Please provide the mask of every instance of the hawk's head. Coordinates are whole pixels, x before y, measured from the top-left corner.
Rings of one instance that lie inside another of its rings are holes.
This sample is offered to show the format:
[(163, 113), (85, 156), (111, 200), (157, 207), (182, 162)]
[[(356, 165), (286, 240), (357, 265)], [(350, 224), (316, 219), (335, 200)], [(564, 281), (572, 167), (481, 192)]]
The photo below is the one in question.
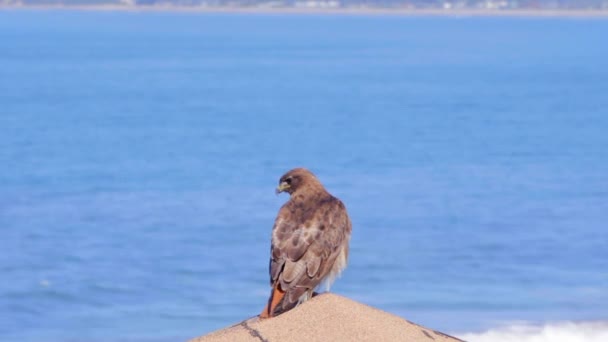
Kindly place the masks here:
[(282, 176), (279, 181), (279, 185), (276, 190), (276, 193), (286, 192), (290, 194), (290, 195), (301, 189), (312, 188), (320, 187), (322, 190), (322, 186), (314, 174), (308, 170), (303, 168), (296, 168), (289, 171)]

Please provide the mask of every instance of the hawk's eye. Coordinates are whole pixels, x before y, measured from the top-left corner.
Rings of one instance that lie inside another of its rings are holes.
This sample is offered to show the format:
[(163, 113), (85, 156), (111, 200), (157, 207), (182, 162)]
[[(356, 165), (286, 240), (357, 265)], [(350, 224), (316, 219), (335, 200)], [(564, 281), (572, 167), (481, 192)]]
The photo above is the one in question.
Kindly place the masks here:
[(291, 176), (290, 178), (286, 178), (285, 181), (288, 185), (291, 185), (292, 180)]

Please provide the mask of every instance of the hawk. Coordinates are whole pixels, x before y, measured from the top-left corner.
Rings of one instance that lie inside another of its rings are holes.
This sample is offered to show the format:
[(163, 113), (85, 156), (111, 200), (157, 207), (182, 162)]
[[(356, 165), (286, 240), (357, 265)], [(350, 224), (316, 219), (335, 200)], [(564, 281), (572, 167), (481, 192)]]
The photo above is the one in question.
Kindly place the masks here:
[(351, 223), (344, 205), (339, 199), (331, 195), (323, 186), (313, 173), (303, 168), (296, 168), (281, 176), (276, 193), (287, 192), (291, 197), (280, 209), (272, 230), (271, 250), (269, 270), (270, 276), (271, 293), (268, 303), (260, 315), (261, 318), (269, 318), (289, 310), (312, 297), (313, 291), (321, 284), (325, 284), (327, 291), (336, 278), (346, 266), (351, 232)]

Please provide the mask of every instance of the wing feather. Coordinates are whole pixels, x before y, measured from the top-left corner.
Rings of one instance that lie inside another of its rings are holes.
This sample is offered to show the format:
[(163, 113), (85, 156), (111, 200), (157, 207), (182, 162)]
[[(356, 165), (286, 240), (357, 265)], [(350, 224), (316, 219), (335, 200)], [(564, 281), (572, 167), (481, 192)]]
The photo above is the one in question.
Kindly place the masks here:
[(319, 269), (321, 261), (321, 259), (317, 257), (313, 257), (315, 258), (308, 258), (307, 263), (307, 273), (308, 277), (313, 278), (317, 273)]
[(348, 246), (351, 228), (351, 224), (343, 204), (340, 200), (328, 194), (326, 198), (314, 201), (308, 206), (289, 201), (280, 210), (273, 228), (271, 251), (270, 270), (271, 284), (280, 282), (282, 289), (287, 292), (287, 296), (283, 299), (282, 308), (287, 310), (296, 305), (299, 298), (308, 291), (312, 291), (325, 278), (332, 272), (337, 258)]
[(298, 280), (306, 271), (306, 264), (302, 260), (295, 262), (290, 260), (286, 260), (284, 268), (282, 274), (282, 279), (283, 283), (291, 283), (295, 281), (293, 280)]

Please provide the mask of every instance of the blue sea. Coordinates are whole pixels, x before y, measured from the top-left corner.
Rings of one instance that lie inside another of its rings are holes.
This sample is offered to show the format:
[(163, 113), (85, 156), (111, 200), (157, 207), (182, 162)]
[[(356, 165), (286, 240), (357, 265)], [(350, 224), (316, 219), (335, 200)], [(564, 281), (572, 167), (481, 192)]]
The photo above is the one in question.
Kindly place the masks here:
[(273, 194), (280, 176), (292, 167), (305, 166), (317, 174), (328, 190), (345, 202), (353, 222), (350, 265), (331, 291), (441, 331), (475, 341), (607, 341), (608, 332), (608, 19), (580, 18), (416, 17), (349, 15), (233, 14), (138, 12), (0, 11), (0, 341), (121, 341), (148, 342), (183, 341), (259, 314), (269, 294), (268, 277), (269, 239), (276, 212), (288, 197)]

